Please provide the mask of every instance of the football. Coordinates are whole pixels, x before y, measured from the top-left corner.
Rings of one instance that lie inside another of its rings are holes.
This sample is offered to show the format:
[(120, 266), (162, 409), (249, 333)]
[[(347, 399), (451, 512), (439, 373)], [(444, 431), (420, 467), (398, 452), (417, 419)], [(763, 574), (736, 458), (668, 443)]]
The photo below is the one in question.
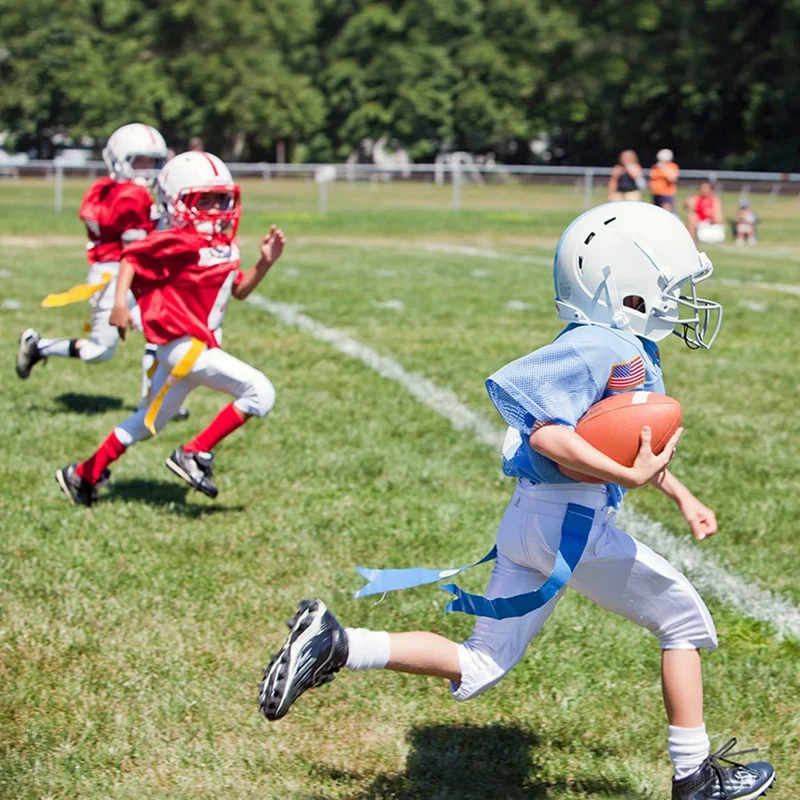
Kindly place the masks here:
[[(592, 406), (579, 421), (575, 429), (578, 434), (593, 446), (617, 462), (626, 466), (632, 466), (640, 448), (640, 432), (643, 427), (650, 426), (652, 433), (651, 450), (656, 454), (660, 454), (671, 437), (681, 425), (682, 409), (678, 401), (667, 396), (645, 391), (625, 392), (608, 398)], [(565, 476), (587, 483), (603, 483), (600, 479), (561, 467), (561, 471)]]

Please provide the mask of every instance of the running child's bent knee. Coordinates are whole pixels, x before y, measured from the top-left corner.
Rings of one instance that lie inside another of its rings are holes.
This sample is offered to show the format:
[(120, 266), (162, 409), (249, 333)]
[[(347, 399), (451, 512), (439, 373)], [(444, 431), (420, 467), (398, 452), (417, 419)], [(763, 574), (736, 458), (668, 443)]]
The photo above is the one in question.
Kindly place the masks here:
[(135, 413), (114, 428), (114, 433), (121, 444), (126, 448), (128, 448), (141, 441), (151, 438), (152, 434), (147, 428), (144, 423), (144, 419), (146, 408)]
[(270, 380), (262, 372), (256, 372), (251, 378), (245, 392), (234, 402), (234, 406), (247, 416), (265, 417), (273, 408), (275, 400), (275, 390)]
[(454, 699), (461, 701), (472, 699), (496, 685), (524, 656), (526, 648), (513, 652), (506, 648), (501, 651), (470, 639), (458, 645), (459, 660), (461, 668), (461, 680), (458, 686), (451, 684), (451, 693)]
[(699, 612), (693, 615), (687, 615), (659, 631), (655, 632), (662, 650), (684, 650), (705, 649), (711, 651), (717, 649), (718, 643), (714, 622), (706, 610), (705, 616)]
[(117, 345), (116, 343), (109, 345), (101, 344), (90, 340), (86, 340), (80, 349), (79, 354), (80, 359), (85, 363), (103, 363), (112, 359), (115, 353)]

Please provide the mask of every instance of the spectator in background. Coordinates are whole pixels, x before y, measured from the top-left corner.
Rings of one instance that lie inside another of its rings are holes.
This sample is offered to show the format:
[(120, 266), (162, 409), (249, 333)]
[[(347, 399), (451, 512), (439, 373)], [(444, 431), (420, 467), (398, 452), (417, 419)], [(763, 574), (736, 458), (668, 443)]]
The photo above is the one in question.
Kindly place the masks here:
[(746, 243), (751, 245), (755, 245), (757, 241), (756, 236), (757, 215), (753, 212), (747, 199), (743, 198), (739, 202), (738, 210), (734, 220), (734, 230), (736, 238), (736, 244), (741, 247)]
[(675, 213), (675, 201), (679, 171), (679, 167), (674, 161), (673, 152), (666, 147), (658, 151), (656, 164), (651, 167), (649, 184), (654, 204), (671, 212)]
[(645, 185), (643, 171), (636, 153), (632, 150), (625, 150), (620, 153), (619, 160), (613, 169), (608, 184), (608, 200), (640, 201), (642, 197), (642, 191)]
[(714, 188), (709, 181), (704, 181), (700, 186), (698, 193), (687, 200), (685, 206), (688, 213), (687, 226), (690, 233), (697, 243), (719, 243), (725, 240), (725, 228), (721, 201), (717, 196)]
[(195, 136), (190, 138), (189, 142), (188, 151), (203, 152), (205, 151), (203, 139), (199, 136)]

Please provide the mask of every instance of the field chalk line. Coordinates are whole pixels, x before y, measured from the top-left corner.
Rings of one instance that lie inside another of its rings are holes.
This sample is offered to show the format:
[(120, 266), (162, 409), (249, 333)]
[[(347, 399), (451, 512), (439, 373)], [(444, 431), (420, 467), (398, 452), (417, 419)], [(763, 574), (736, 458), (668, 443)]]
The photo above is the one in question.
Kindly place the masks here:
[[(660, 552), (680, 570), (688, 574), (700, 592), (711, 594), (743, 615), (769, 624), (774, 628), (779, 639), (790, 637), (800, 640), (800, 610), (788, 600), (755, 585), (725, 566), (712, 554), (704, 551), (687, 536), (684, 542), (659, 523), (628, 509), (623, 509), (619, 516), (621, 525), (634, 536)], [(418, 401), (449, 421), (456, 430), (471, 432), (478, 441), (499, 452), (505, 431), (465, 406), (452, 391), (438, 386), (421, 374), (407, 371), (395, 360), (381, 354), (342, 331), (328, 327), (301, 312), (298, 306), (274, 301), (259, 295), (251, 295), (246, 302), (269, 313), (285, 324), (305, 331), (317, 340), (331, 345), (340, 352), (360, 362), (381, 376), (399, 384)]]

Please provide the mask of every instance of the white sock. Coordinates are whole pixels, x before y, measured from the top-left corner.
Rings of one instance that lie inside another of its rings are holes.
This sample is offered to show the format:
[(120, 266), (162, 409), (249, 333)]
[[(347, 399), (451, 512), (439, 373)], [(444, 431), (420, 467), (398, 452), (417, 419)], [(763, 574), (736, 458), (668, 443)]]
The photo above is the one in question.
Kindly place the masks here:
[(39, 340), (38, 349), (41, 356), (46, 357), (56, 356), (67, 357), (71, 356), (71, 340), (67, 338), (51, 339), (45, 339), (43, 338)]
[(391, 655), (390, 636), (387, 631), (374, 631), (362, 628), (345, 628), (348, 644), (348, 657), (345, 666), (351, 669), (381, 669), (385, 667)]
[(668, 743), (669, 755), (674, 767), (674, 779), (679, 780), (695, 772), (710, 753), (710, 744), (705, 725), (695, 728), (685, 728), (669, 725)]

